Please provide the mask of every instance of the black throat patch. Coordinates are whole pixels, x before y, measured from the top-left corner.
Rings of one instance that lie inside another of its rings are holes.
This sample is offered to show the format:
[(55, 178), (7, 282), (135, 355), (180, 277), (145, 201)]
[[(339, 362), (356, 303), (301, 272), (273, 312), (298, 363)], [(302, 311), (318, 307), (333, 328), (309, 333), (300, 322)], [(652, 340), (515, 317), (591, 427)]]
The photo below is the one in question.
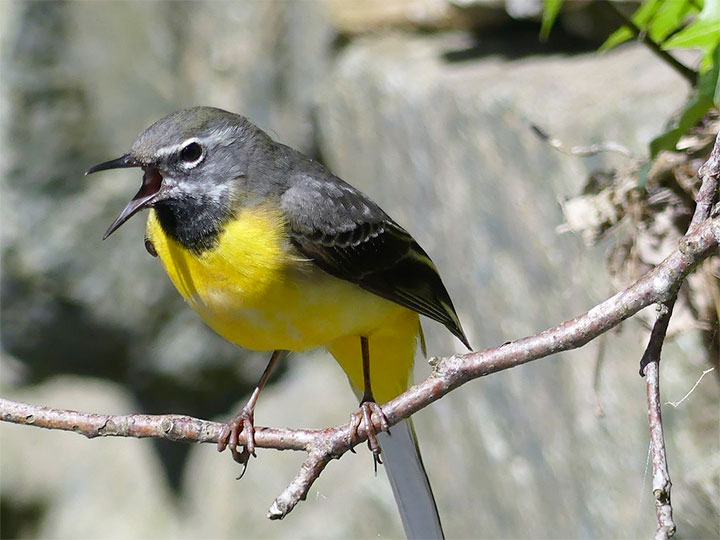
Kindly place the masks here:
[(166, 200), (154, 206), (160, 225), (167, 236), (171, 238), (195, 255), (199, 255), (216, 247), (219, 236), (232, 215), (231, 211), (226, 205), (220, 204), (216, 201), (201, 201), (194, 200)]

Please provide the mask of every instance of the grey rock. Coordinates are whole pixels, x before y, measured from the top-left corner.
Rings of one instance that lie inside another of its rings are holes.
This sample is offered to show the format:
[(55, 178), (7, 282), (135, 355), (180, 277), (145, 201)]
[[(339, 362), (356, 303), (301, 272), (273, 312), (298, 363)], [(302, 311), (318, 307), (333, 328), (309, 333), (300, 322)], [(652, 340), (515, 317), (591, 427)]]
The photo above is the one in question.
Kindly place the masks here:
[[(93, 164), (125, 153), (136, 134), (164, 112), (189, 104), (206, 103), (246, 112), (270, 132), (283, 131), (288, 142), (312, 151), (311, 103), (314, 95), (313, 86), (326, 65), (331, 32), (317, 9), (276, 2), (233, 4), (74, 4), (56, 3), (16, 5), (7, 15), (16, 18), (4, 48), (3, 79), (9, 83), (7, 113), (2, 128), (9, 152), (3, 183), (2, 211), (3, 217), (2, 339), (4, 349), (32, 366), (35, 379), (60, 371), (108, 376), (126, 380), (152, 401), (171, 378), (168, 365), (187, 379), (207, 364), (226, 371), (225, 383), (186, 406), (196, 414), (219, 412), (201, 406), (218, 400), (227, 408), (251, 384), (235, 366), (248, 354), (222, 341), (196, 321), (170, 285), (160, 265), (146, 253), (142, 243), (143, 219), (138, 216), (105, 243), (100, 242), (103, 231), (135, 191), (140, 175), (135, 169), (85, 178), (82, 173)], [(173, 358), (155, 352), (171, 341), (192, 342), (192, 346), (169, 347)], [(294, 25), (299, 22), (313, 31), (305, 35)], [(213, 41), (202, 38), (212, 31)]]
[[(412, 233), (435, 260), (475, 347), (489, 346), (536, 331), (580, 313), (610, 293), (599, 252), (588, 252), (579, 238), (554, 233), (562, 218), (557, 200), (576, 193), (590, 170), (611, 167), (621, 158), (604, 155), (586, 160), (559, 155), (531, 134), (531, 121), (572, 145), (616, 139), (640, 155), (685, 94), (684, 83), (642, 49), (626, 48), (607, 54), (537, 56), (504, 41), (478, 46), (461, 34), (368, 36), (333, 51), (334, 30), (321, 3), (254, 2), (250, 3), (0, 3), (3, 56), (0, 91), (2, 298), (3, 395), (44, 404), (105, 412), (173, 412), (226, 417), (259, 374), (265, 359), (228, 345), (207, 330), (174, 293), (157, 261), (144, 252), (142, 218), (134, 218), (107, 242), (100, 243), (102, 232), (137, 187), (138, 172), (122, 171), (86, 179), (81, 175), (89, 165), (122, 154), (139, 131), (170, 110), (201, 103), (245, 113), (285, 143), (319, 153), (336, 172), (371, 196)], [(469, 384), (416, 416), (418, 434), (449, 537), (646, 537), (655, 526), (648, 486), (643, 484), (647, 440), (642, 381), (635, 375), (646, 332), (632, 321), (600, 344)], [(399, 536), (400, 526), (386, 482), (371, 475), (371, 459), (362, 453), (332, 464), (306, 500), (281, 524), (266, 521), (265, 511), (299, 466), (300, 455), (262, 451), (242, 482), (234, 482), (238, 467), (209, 447), (172, 446), (157, 457), (147, 441), (87, 441), (77, 436), (2, 425), (3, 504), (15, 503), (16, 515), (35, 515), (20, 536), (180, 537)], [(686, 537), (717, 537), (717, 434), (713, 380), (707, 377), (683, 406), (666, 411), (677, 524)], [(342, 375), (326, 354), (294, 356), (288, 376), (266, 391), (257, 411), (258, 424), (321, 427), (345, 422), (355, 403)], [(702, 373), (697, 336), (686, 334), (664, 351), (663, 394), (677, 401)], [(442, 327), (426, 323), (431, 355), (462, 349)], [(595, 361), (604, 357), (594, 389)], [(191, 451), (185, 468), (177, 451)]]
[[(3, 536), (23, 538), (68, 538), (91, 537), (142, 538), (179, 538), (182, 532), (181, 515), (150, 441), (119, 440), (110, 438), (90, 441), (73, 433), (51, 432), (35, 428), (1, 423), (0, 431), (3, 450), (0, 465), (3, 487), (2, 504), (9, 512), (3, 514)], [(139, 407), (128, 392), (116, 384), (91, 378), (65, 376), (22, 390), (2, 388), (3, 397), (61, 408), (119, 414), (135, 411)], [(25, 518), (15, 523), (12, 511), (34, 509), (35, 520)]]
[[(146, 253), (143, 243), (143, 216), (136, 217), (106, 242), (101, 241), (104, 230), (137, 189), (141, 174), (135, 169), (88, 177), (82, 175), (93, 164), (124, 154), (137, 134), (164, 113), (201, 102), (248, 113), (269, 132), (285, 132), (287, 141), (306, 150), (313, 150), (311, 115), (313, 86), (327, 63), (332, 32), (317, 7), (304, 8), (283, 2), (228, 3), (81, 3), (4, 3), (2, 48), (3, 112), (0, 129), (2, 144), (2, 266), (0, 328), (3, 350), (22, 363), (27, 383), (59, 373), (90, 375), (125, 382), (148, 412), (178, 412), (203, 416), (227, 414), (236, 401), (254, 386), (264, 356), (241, 350), (216, 336), (186, 307), (167, 279), (160, 264)], [(187, 446), (162, 445), (169, 479), (178, 478)], [(300, 20), (310, 32), (306, 35), (293, 26)]]
[[(687, 90), (682, 80), (644, 49), (630, 46), (609, 54), (518, 58), (511, 61), (494, 55), (462, 63), (442, 62), (448, 50), (463, 46), (458, 35), (419, 37), (395, 35), (355, 41), (339, 58), (318, 107), (322, 151), (331, 169), (368, 193), (413, 234), (434, 259), (448, 287), (473, 346), (482, 348), (533, 333), (583, 312), (610, 293), (600, 251), (588, 252), (577, 237), (554, 233), (562, 221), (558, 199), (577, 193), (590, 171), (627, 163), (625, 158), (604, 153), (586, 160), (556, 153), (529, 130), (532, 122), (569, 144), (587, 144), (609, 140), (620, 141), (638, 156), (646, 152), (648, 140), (662, 129), (666, 112), (681, 106)], [(418, 430), (449, 537), (636, 537), (654, 529), (654, 510), (643, 483), (647, 442), (643, 384), (635, 373), (646, 335), (637, 322), (629, 322), (621, 335), (615, 333), (584, 349), (475, 382), (447, 397), (420, 417)], [(707, 451), (717, 455), (717, 427), (707, 431), (712, 383), (688, 406), (686, 430), (667, 433), (669, 452), (698, 463), (707, 463)], [(696, 508), (709, 509), (714, 480), (694, 478), (692, 467), (672, 470), (684, 487), (673, 491), (677, 512), (678, 527), (693, 537), (714, 534), (713, 521), (695, 521)], [(663, 392), (679, 396), (692, 386), (704, 367), (684, 347), (702, 347), (698, 335), (691, 335), (665, 351), (667, 380)], [(426, 324), (430, 355), (462, 348), (438, 325)], [(594, 368), (602, 357), (597, 395), (593, 389)], [(697, 423), (689, 420), (695, 413), (704, 419)], [(606, 415), (596, 415), (599, 402)]]

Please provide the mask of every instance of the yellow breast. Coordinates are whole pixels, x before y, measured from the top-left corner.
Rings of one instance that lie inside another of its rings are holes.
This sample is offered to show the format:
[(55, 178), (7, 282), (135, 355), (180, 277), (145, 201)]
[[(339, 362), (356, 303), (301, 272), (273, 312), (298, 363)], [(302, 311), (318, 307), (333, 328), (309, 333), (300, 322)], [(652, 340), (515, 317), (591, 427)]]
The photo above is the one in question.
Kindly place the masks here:
[(176, 288), (212, 329), (230, 341), (245, 347), (257, 350), (285, 349), (299, 351), (326, 344), (345, 336), (368, 335), (405, 309), (345, 281), (330, 276), (302, 257), (291, 247), (284, 218), (278, 211), (264, 206), (241, 210), (220, 235), (216, 247), (196, 256), (165, 234), (153, 210), (148, 218), (147, 233)]

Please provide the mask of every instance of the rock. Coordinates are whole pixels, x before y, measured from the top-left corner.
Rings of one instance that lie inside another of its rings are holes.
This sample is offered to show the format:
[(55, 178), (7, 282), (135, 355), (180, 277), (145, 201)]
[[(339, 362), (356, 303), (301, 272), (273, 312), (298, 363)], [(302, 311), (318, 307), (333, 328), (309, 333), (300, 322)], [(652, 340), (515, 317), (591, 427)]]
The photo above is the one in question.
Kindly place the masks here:
[[(661, 132), (667, 113), (681, 106), (688, 90), (682, 80), (641, 47), (628, 47), (608, 54), (536, 56), (509, 58), (479, 53), (471, 62), (443, 62), (449, 52), (461, 48), (463, 38), (452, 34), (420, 37), (398, 34), (357, 40), (340, 54), (317, 109), (322, 156), (338, 174), (371, 195), (417, 238), (435, 261), (454, 300), (472, 345), (481, 349), (542, 330), (586, 310), (611, 293), (600, 251), (587, 252), (579, 238), (554, 233), (563, 220), (558, 200), (579, 192), (590, 172), (628, 163), (626, 158), (607, 153), (584, 159), (560, 154), (532, 134), (531, 122), (572, 146), (615, 140), (642, 156), (652, 135)], [(435, 404), (418, 421), (418, 432), (449, 537), (489, 537), (610, 537), (622, 533), (637, 537), (655, 529), (651, 500), (639, 511), (637, 499), (643, 489), (647, 436), (643, 385), (635, 373), (647, 335), (632, 321), (623, 334), (613, 333), (583, 349), (473, 383)], [(685, 411), (668, 411), (686, 418), (685, 430), (666, 433), (670, 455), (679, 452), (690, 462), (705, 463), (719, 433), (702, 426), (710, 419), (712, 382)], [(712, 480), (693, 477), (692, 468), (673, 469), (674, 502), (691, 513), (675, 512), (679, 530), (700, 537), (714, 534), (710, 521), (694, 522), (695, 508), (709, 508)], [(703, 347), (697, 333), (690, 333), (677, 345), (666, 345), (664, 395), (684, 395), (703, 371), (703, 364), (684, 347)], [(439, 324), (425, 324), (431, 356), (463, 349)], [(695, 413), (705, 418), (699, 424), (690, 420)]]
[[(326, 62), (329, 32), (316, 8), (303, 10), (278, 1), (250, 4), (209, 4), (201, 8), (184, 4), (24, 5), (15, 10), (14, 32), (7, 38), (10, 61), (4, 65), (3, 79), (9, 82), (8, 113), (2, 127), (9, 152), (2, 201), (3, 224), (2, 331), (3, 347), (31, 367), (30, 379), (40, 379), (58, 371), (105, 376), (127, 381), (147, 407), (158, 413), (173, 404), (190, 414), (211, 415), (224, 411), (256, 382), (258, 362), (266, 362), (224, 342), (203, 326), (185, 306), (169, 282), (158, 262), (147, 254), (143, 245), (143, 217), (136, 217), (106, 242), (101, 242), (103, 232), (134, 192), (141, 176), (135, 169), (85, 178), (82, 173), (93, 164), (125, 153), (137, 133), (167, 111), (200, 102), (248, 112), (269, 131), (282, 130), (295, 145), (312, 149), (310, 114), (313, 84)], [(295, 15), (314, 31), (306, 37), (296, 30), (286, 32)], [(215, 37), (211, 42), (201, 38), (211, 31)], [(270, 98), (281, 87), (289, 93)], [(250, 382), (242, 366), (250, 366)], [(164, 347), (174, 342), (184, 346)]]
[(486, 0), (466, 2), (462, 1), (434, 0), (374, 0), (359, 2), (347, 2), (335, 0), (324, 0), (325, 9), (332, 24), (340, 33), (354, 35), (373, 32), (384, 29), (399, 28), (444, 29), (469, 29), (490, 28), (506, 21), (507, 17), (503, 10), (502, 2), (498, 0)]
[[(3, 536), (20, 538), (81, 537), (93, 536), (125, 538), (178, 538), (182, 533), (181, 514), (150, 441), (122, 440), (112, 438), (89, 440), (74, 433), (42, 430), (37, 428), (1, 423), (0, 431), (3, 449), (0, 470), (3, 480)], [(58, 377), (37, 386), (20, 391), (2, 387), (3, 396), (10, 399), (56, 407), (112, 414), (137, 411), (139, 407), (127, 391), (112, 383), (86, 377)]]
[[(282, 141), (318, 153), (339, 174), (367, 192), (416, 236), (438, 265), (474, 346), (486, 347), (539, 330), (584, 311), (611, 292), (599, 253), (587, 251), (578, 238), (554, 233), (562, 218), (558, 200), (576, 194), (590, 170), (615, 166), (621, 158), (604, 155), (585, 160), (558, 154), (533, 135), (530, 121), (571, 145), (615, 139), (639, 155), (686, 93), (682, 82), (641, 48), (624, 48), (610, 54), (537, 54), (534, 31), (510, 40), (490, 36), (478, 43), (463, 34), (378, 34), (336, 45), (332, 16), (321, 3), (0, 4), (3, 51), (0, 130), (2, 161), (2, 357), (16, 358), (3, 373), (3, 395), (51, 405), (108, 412), (168, 412), (227, 417), (262, 370), (266, 357), (241, 351), (216, 337), (184, 306), (142, 244), (142, 218), (136, 217), (103, 244), (101, 234), (138, 185), (138, 171), (122, 171), (91, 178), (81, 176), (90, 165), (122, 154), (139, 130), (169, 111), (201, 102), (243, 112)], [(635, 373), (646, 333), (632, 321), (625, 332), (563, 357), (545, 360), (468, 385), (415, 416), (418, 434), (449, 537), (506, 537), (647, 536), (654, 526), (652, 504), (643, 480), (647, 443), (643, 385)], [(169, 443), (155, 456), (148, 441), (86, 441), (77, 436), (3, 425), (3, 536), (7, 515), (29, 527), (15, 532), (28, 536), (180, 536), (327, 536), (398, 536), (401, 528), (385, 480), (372, 477), (369, 455), (361, 453), (331, 465), (308, 499), (280, 524), (266, 521), (265, 510), (293, 475), (301, 456), (261, 451), (242, 483), (233, 480), (238, 468), (210, 446), (190, 447)], [(678, 527), (686, 537), (717, 537), (712, 477), (718, 438), (713, 380), (707, 376), (687, 401), (666, 414)], [(258, 424), (320, 427), (345, 422), (355, 403), (341, 373), (326, 355), (296, 355), (287, 377), (265, 391), (257, 413)], [(697, 335), (685, 334), (664, 349), (663, 394), (677, 402), (702, 373)], [(462, 349), (442, 327), (426, 323), (431, 355)]]
[[(304, 9), (279, 1), (246, 4), (71, 4), (19, 4), (5, 10), (7, 34), (3, 38), (7, 61), (2, 64), (3, 95), (7, 97), (0, 135), (7, 158), (3, 160), (2, 232), (1, 331), (3, 349), (26, 367), (26, 381), (40, 381), (53, 374), (68, 373), (110, 378), (126, 383), (147, 412), (179, 412), (201, 416), (228, 414), (231, 406), (253, 387), (268, 357), (237, 349), (214, 334), (183, 304), (157, 260), (150, 257), (143, 246), (143, 216), (134, 218), (104, 243), (101, 234), (137, 189), (141, 174), (135, 169), (87, 177), (82, 175), (91, 165), (124, 154), (138, 133), (166, 112), (202, 102), (252, 114), (265, 129), (287, 133), (287, 141), (308, 150), (314, 146), (310, 119), (313, 85), (326, 64), (331, 33), (317, 8)], [(169, 478), (178, 478), (187, 446), (163, 445)], [(291, 27), (296, 18), (313, 31), (307, 35)]]

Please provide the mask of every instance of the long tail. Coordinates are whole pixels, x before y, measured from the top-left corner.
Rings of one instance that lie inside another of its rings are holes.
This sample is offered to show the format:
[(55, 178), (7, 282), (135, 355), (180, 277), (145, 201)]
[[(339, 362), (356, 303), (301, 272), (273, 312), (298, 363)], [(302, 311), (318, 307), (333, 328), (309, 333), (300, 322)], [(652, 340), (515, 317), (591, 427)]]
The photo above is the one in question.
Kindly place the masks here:
[[(390, 435), (383, 433), (378, 437), (381, 446), (383, 459), (406, 535), (410, 539), (440, 539), (444, 537), (436, 504), (420, 454), (412, 423), (408, 420), (393, 426)], [(420, 328), (417, 314), (408, 310), (402, 310), (395, 321), (388, 322), (387, 326), (369, 336), (370, 369), (372, 386), (375, 398), (382, 404), (392, 399), (407, 389), (413, 364)], [(359, 336), (340, 338), (327, 347), (345, 371), (356, 394), (361, 396), (363, 392), (363, 380), (361, 346)]]
[(433, 493), (423, 464), (413, 426), (410, 420), (405, 420), (391, 428), (391, 434), (383, 433), (378, 436), (382, 451), (382, 457), (402, 520), (404, 530), (408, 539), (443, 539), (444, 535)]

